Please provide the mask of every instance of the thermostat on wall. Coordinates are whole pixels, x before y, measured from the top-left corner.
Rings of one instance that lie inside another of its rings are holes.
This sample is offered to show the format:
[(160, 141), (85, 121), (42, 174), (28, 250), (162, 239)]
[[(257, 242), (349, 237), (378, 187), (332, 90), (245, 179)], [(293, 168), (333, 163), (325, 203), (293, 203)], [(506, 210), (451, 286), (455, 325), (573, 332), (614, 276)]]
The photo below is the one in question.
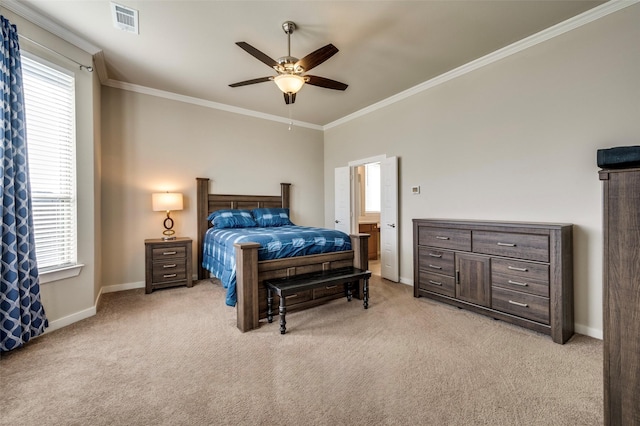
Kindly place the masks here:
[(411, 190), (412, 194), (419, 194), (420, 192), (420, 186), (412, 186)]

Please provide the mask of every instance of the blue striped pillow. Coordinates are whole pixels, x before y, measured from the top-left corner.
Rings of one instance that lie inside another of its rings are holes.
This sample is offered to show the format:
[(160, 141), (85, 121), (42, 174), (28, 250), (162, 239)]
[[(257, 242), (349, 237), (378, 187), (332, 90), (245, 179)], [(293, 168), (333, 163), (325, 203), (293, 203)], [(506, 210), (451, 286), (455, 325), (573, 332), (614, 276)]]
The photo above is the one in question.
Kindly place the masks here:
[(259, 208), (252, 211), (254, 219), (259, 227), (275, 227), (287, 225), (293, 225), (289, 217), (289, 208)]
[(222, 210), (217, 210), (209, 215), (208, 220), (212, 222), (213, 226), (218, 229), (231, 228), (238, 228), (257, 227), (258, 225), (253, 218), (251, 211), (247, 210), (231, 209), (224, 209)]

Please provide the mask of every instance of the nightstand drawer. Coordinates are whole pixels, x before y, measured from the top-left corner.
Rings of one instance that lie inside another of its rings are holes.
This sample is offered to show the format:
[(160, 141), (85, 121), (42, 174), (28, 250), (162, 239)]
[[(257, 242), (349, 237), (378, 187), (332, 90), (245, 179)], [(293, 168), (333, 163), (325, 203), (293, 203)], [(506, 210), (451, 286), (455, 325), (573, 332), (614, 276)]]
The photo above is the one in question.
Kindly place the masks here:
[(165, 271), (159, 270), (161, 271), (154, 271), (152, 284), (156, 284), (177, 281), (186, 281), (186, 272), (183, 264), (182, 270)]
[(153, 248), (152, 253), (152, 257), (154, 262), (166, 259), (180, 258), (184, 258), (186, 255), (186, 248), (183, 246), (177, 246), (173, 247), (169, 247)]

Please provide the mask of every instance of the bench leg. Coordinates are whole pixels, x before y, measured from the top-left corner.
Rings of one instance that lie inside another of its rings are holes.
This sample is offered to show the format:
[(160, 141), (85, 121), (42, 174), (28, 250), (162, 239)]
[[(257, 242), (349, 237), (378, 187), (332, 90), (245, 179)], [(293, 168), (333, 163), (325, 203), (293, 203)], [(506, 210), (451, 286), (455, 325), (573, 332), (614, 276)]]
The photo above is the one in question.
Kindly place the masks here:
[(272, 307), (273, 303), (273, 291), (270, 287), (267, 290), (267, 315), (268, 323), (272, 323), (273, 321), (273, 311)]
[(352, 300), (352, 284), (353, 283), (349, 282), (345, 285), (347, 285), (347, 299), (350, 303)]
[(280, 333), (285, 335), (286, 331), (286, 324), (285, 315), (286, 313), (285, 298), (284, 296), (280, 296), (279, 312), (280, 318)]
[(363, 303), (364, 309), (368, 309), (368, 279), (365, 278), (363, 284)]

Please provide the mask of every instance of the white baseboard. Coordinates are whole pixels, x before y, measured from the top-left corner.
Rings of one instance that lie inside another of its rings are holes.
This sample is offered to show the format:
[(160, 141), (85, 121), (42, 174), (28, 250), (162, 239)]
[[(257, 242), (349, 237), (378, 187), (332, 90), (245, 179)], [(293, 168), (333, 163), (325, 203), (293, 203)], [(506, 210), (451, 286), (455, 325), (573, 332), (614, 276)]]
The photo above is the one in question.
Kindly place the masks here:
[(574, 323), (575, 333), (584, 335), (601, 340), (603, 340), (603, 330), (599, 329), (597, 329), (579, 324), (576, 323), (575, 325)]
[(54, 321), (49, 321), (49, 326), (45, 330), (45, 334), (56, 330), (90, 317), (96, 315), (96, 306), (83, 310), (59, 319)]
[(145, 281), (140, 281), (138, 282), (127, 283), (101, 287), (101, 293), (108, 293), (128, 290), (140, 288), (145, 288)]

